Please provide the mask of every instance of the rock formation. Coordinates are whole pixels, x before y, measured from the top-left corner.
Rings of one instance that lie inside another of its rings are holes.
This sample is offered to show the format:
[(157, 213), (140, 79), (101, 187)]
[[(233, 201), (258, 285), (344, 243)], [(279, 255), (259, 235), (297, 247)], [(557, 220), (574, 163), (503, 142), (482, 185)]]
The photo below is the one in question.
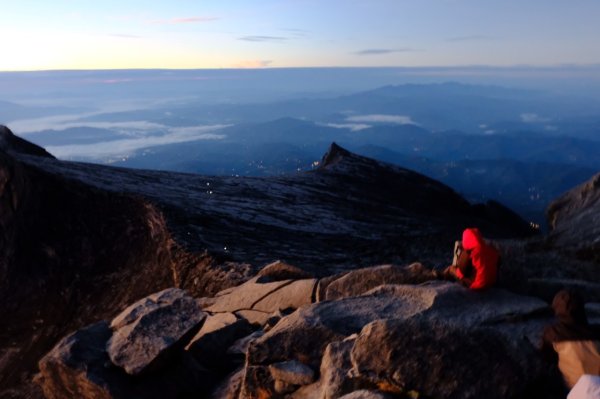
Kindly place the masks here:
[(587, 182), (574, 188), (553, 202), (549, 207), (547, 213), (548, 221), (551, 228), (550, 240), (554, 245), (558, 246), (564, 250), (574, 254), (579, 258), (593, 260), (600, 263), (600, 172)]
[[(537, 351), (543, 329), (551, 320), (544, 301), (498, 289), (481, 292), (470, 291), (458, 284), (433, 280), (420, 284), (405, 284), (399, 280), (413, 281), (423, 277), (423, 268), (409, 265), (360, 269), (333, 280), (329, 285), (338, 285), (338, 281), (370, 272), (394, 277), (396, 283), (373, 286), (373, 278), (359, 288), (358, 278), (349, 290), (338, 290), (336, 299), (297, 305), (281, 316), (273, 327), (255, 322), (256, 333), (241, 316), (204, 309), (209, 315), (196, 337), (189, 336), (180, 342), (168, 341), (169, 363), (154, 364), (151, 384), (146, 373), (140, 379), (126, 372), (129, 367), (140, 363), (133, 356), (118, 366), (110, 355), (111, 343), (120, 333), (102, 322), (87, 327), (63, 339), (40, 363), (41, 374), (37, 379), (48, 398), (84, 397), (123, 398), (134, 393), (141, 399), (158, 397), (158, 393), (181, 397), (188, 395), (218, 399), (281, 398), (329, 399), (346, 397), (383, 398), (421, 397), (430, 398), (518, 398), (523, 397), (556, 398), (560, 381), (552, 365), (546, 364)], [(129, 339), (130, 345), (138, 350), (141, 358), (170, 332), (159, 328), (173, 313), (168, 313), (167, 318), (146, 319), (141, 332)], [(140, 304), (153, 303), (159, 296), (182, 296), (181, 291), (165, 291), (141, 300), (112, 321), (113, 327), (140, 318)], [(290, 303), (268, 282), (253, 281), (253, 291), (264, 285), (263, 298), (286, 308)], [(214, 298), (246, 293), (249, 289), (246, 283)], [(242, 354), (242, 362), (226, 356), (233, 352)], [(183, 312), (175, 327), (189, 318)], [(174, 309), (177, 305), (165, 304), (167, 308)], [(590, 317), (595, 322), (600, 314)]]

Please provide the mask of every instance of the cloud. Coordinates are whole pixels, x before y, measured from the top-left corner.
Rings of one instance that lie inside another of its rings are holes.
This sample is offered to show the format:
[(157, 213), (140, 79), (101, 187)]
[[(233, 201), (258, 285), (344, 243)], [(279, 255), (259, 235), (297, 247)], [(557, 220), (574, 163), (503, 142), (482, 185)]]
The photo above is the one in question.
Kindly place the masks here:
[(103, 129), (110, 129), (123, 134), (131, 134), (135, 132), (166, 129), (166, 125), (145, 121), (106, 122), (82, 121), (78, 121), (74, 119), (75, 115), (61, 115), (50, 117), (40, 118), (25, 120), (19, 120), (11, 122), (11, 129), (23, 135), (44, 130), (63, 130), (76, 127), (89, 127)]
[(233, 68), (262, 68), (270, 66), (273, 62), (274, 61), (268, 60), (243, 60), (239, 62), (232, 65)]
[(154, 24), (183, 24), (198, 23), (202, 23), (214, 21), (220, 19), (216, 17), (199, 17), (195, 16), (193, 17), (172, 18), (167, 20), (158, 20), (150, 21)]
[(358, 131), (366, 129), (371, 128), (371, 125), (366, 124), (354, 123), (343, 123), (339, 124), (333, 123), (324, 124), (324, 126), (340, 129), (348, 129), (351, 131)]
[(156, 135), (136, 137), (128, 137), (121, 140), (116, 140), (91, 144), (77, 145), (47, 146), (46, 150), (59, 158), (67, 159), (71, 158), (82, 159), (122, 158), (130, 155), (139, 149), (170, 144), (201, 140), (220, 140), (225, 139), (226, 135), (215, 133), (220, 129), (231, 126), (232, 125), (210, 125), (206, 126), (178, 127), (170, 128), (162, 126), (167, 129), (165, 134), (161, 135)]
[(374, 123), (387, 123), (404, 125), (405, 124), (410, 124), (417, 125), (409, 116), (401, 115), (395, 115), (373, 114), (367, 115), (360, 115), (347, 117), (345, 121), (351, 122)]
[(529, 123), (541, 123), (548, 122), (552, 119), (542, 117), (535, 113), (522, 113), (520, 116), (522, 122)]
[(113, 79), (107, 79), (102, 81), (102, 83), (108, 84), (112, 84), (125, 83), (133, 81), (133, 79), (125, 78), (117, 78)]
[(354, 52), (353, 53), (353, 54), (360, 55), (381, 55), (393, 53), (405, 52), (409, 52), (416, 51), (415, 49), (407, 48), (391, 49), (374, 48), (370, 49), (366, 49)]
[(238, 38), (238, 40), (254, 42), (279, 42), (289, 40), (288, 38), (279, 36), (266, 36), (257, 35), (253, 36), (245, 36)]
[(483, 35), (465, 35), (467, 36), (462, 36), (454, 37), (446, 39), (447, 42), (456, 42), (475, 41), (481, 41), (494, 40), (495, 38), (491, 36)]
[(310, 31), (302, 29), (288, 28), (283, 28), (285, 29), (281, 29), (281, 31), (289, 32), (291, 34), (296, 37), (305, 37), (309, 35)]

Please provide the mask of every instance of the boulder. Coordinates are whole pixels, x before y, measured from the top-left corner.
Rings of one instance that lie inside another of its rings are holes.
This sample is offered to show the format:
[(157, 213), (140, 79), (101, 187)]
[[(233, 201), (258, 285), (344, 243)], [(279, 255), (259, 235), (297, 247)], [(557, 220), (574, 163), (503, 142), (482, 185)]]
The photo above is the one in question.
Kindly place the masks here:
[(407, 318), (423, 311), (430, 305), (422, 302), (401, 301), (393, 297), (378, 297), (366, 296), (333, 301), (322, 302), (307, 306), (300, 309), (283, 319), (263, 336), (254, 341), (248, 349), (248, 361), (252, 364), (269, 364), (294, 359), (306, 364), (313, 369), (317, 369), (321, 362), (322, 355), (329, 342), (342, 340), (348, 335), (359, 332), (363, 326), (374, 320), (384, 318)]
[(244, 372), (242, 384), (240, 391), (240, 398), (247, 399), (259, 399), (276, 397), (277, 393), (275, 390), (275, 383), (267, 367), (246, 365)]
[(236, 315), (247, 320), (251, 324), (260, 327), (264, 326), (272, 317), (272, 312), (266, 312), (255, 310), (240, 310), (235, 312), (235, 316)]
[(311, 368), (296, 360), (291, 360), (272, 364), (268, 366), (270, 372), (274, 380), (278, 381), (282, 381), (288, 384), (295, 385), (307, 385), (312, 383), (315, 378), (315, 373)]
[(526, 319), (547, 315), (547, 303), (537, 298), (515, 294), (505, 290), (495, 288), (482, 291), (475, 291), (467, 289), (459, 284), (439, 281), (430, 281), (417, 286), (411, 285), (384, 285), (367, 292), (366, 295), (377, 297), (394, 297), (403, 302), (410, 303), (423, 309), (422, 314), (431, 319), (444, 319), (447, 323), (461, 325), (497, 324), (515, 319)]
[[(316, 303), (302, 308), (284, 318), (263, 336), (252, 342), (248, 349), (247, 361), (249, 367), (263, 368), (276, 363), (295, 360), (315, 369), (320, 367), (321, 373), (319, 381), (293, 393), (293, 398), (305, 398), (312, 397), (327, 398), (372, 386), (372, 382), (361, 375), (348, 376), (343, 370), (348, 369), (349, 344), (341, 342), (347, 337), (362, 330), (364, 326), (376, 320), (408, 320), (417, 317), (431, 323), (438, 323), (448, 329), (489, 329), (506, 342), (516, 342), (508, 351), (521, 351), (527, 347), (530, 354), (535, 350), (529, 342), (539, 342), (544, 326), (550, 322), (550, 318), (539, 314), (547, 308), (547, 304), (539, 299), (516, 295), (500, 289), (494, 289), (483, 292), (474, 292), (454, 283), (435, 281), (419, 285), (384, 285), (366, 292), (362, 296)], [(275, 392), (274, 378), (264, 378), (264, 371), (247, 374), (244, 384)], [(384, 368), (386, 363), (382, 357), (374, 357)], [(379, 343), (374, 339), (369, 345), (376, 347)], [(525, 361), (518, 367), (525, 368), (529, 363)]]
[(213, 305), (216, 301), (217, 300), (213, 297), (201, 297), (203, 298), (198, 298), (196, 299), (198, 306), (202, 309), (204, 309), (208, 307)]
[(257, 276), (260, 276), (259, 281), (273, 281), (292, 280), (309, 279), (314, 277), (311, 274), (295, 266), (290, 265), (284, 262), (278, 260), (267, 265), (258, 272)]
[(309, 385), (302, 386), (289, 395), (289, 399), (331, 399), (338, 398), (344, 394), (351, 392), (361, 387), (360, 381), (354, 379), (348, 374), (352, 367), (350, 355), (357, 334), (354, 334), (344, 340), (330, 343), (325, 350), (320, 369), (320, 377), (319, 381)]
[(110, 363), (104, 346), (113, 333), (106, 322), (99, 322), (76, 332), (64, 338), (46, 355), (39, 362), (40, 373), (35, 381), (42, 387), (45, 398), (56, 399), (74, 397), (86, 398), (90, 397), (102, 399), (123, 397), (124, 376), (115, 369), (105, 368), (105, 364)]
[(316, 279), (305, 279), (291, 282), (291, 283), (271, 293), (267, 296), (256, 303), (253, 307), (254, 310), (270, 312), (282, 311), (288, 309), (296, 309), (302, 306), (310, 304), (313, 302), (313, 294), (317, 281)]
[(227, 350), (235, 341), (252, 333), (252, 328), (246, 319), (238, 319), (233, 313), (221, 313), (209, 316), (208, 317), (200, 330), (194, 337), (186, 347), (186, 350), (192, 354), (200, 363), (210, 367), (211, 369), (226, 370), (230, 369), (235, 357), (227, 354)]
[(342, 341), (330, 343), (327, 347), (324, 354), (320, 368), (320, 390), (318, 398), (323, 399), (331, 399), (339, 397), (344, 393), (350, 391), (352, 386), (348, 372), (352, 369), (352, 365), (350, 356), (351, 350), (354, 345), (356, 336), (354, 335)]
[(206, 313), (201, 311), (195, 299), (186, 295), (185, 291), (175, 288), (171, 288), (149, 296), (140, 300), (127, 308), (110, 323), (114, 332), (107, 344), (107, 351), (112, 363), (124, 369), (128, 374), (135, 375), (158, 369), (165, 363), (191, 339), (198, 330), (206, 318)]
[(209, 399), (238, 399), (244, 374), (244, 369), (240, 368), (229, 375), (215, 388), (209, 397)]
[(253, 309), (254, 304), (281, 288), (291, 283), (291, 280), (287, 280), (271, 282), (258, 282), (259, 277), (254, 277), (243, 284), (221, 293), (216, 297), (217, 301), (211, 306), (205, 309), (211, 312), (234, 312), (240, 310), (244, 310)]
[(269, 282), (260, 279), (262, 278), (258, 276), (243, 284), (216, 297), (216, 301), (213, 305), (206, 308), (206, 310), (214, 313), (223, 312), (234, 312), (246, 310), (251, 310), (269, 313), (290, 308), (297, 308), (312, 303), (313, 293), (317, 281), (316, 279), (292, 280), (285, 280)]
[(107, 322), (103, 321), (84, 328), (62, 339), (39, 363), (40, 374), (35, 380), (41, 387), (46, 398), (51, 399), (89, 398), (100, 399), (126, 399), (130, 398), (147, 399), (156, 399), (187, 396), (201, 397), (207, 393), (215, 377), (195, 362), (193, 358), (183, 354), (172, 361), (169, 367), (159, 373), (139, 376), (131, 376), (125, 373), (123, 369), (112, 365), (106, 351), (106, 344), (112, 333)]
[(260, 337), (264, 335), (264, 331), (260, 330), (256, 330), (251, 334), (236, 341), (227, 349), (227, 353), (233, 355), (240, 355), (245, 357), (249, 346), (251, 342)]
[(434, 272), (419, 263), (414, 263), (408, 266), (386, 265), (361, 269), (352, 271), (329, 283), (326, 289), (325, 300), (332, 300), (360, 295), (374, 288), (384, 284), (416, 284), (431, 280), (435, 278)]
[(316, 296), (315, 301), (320, 302), (326, 300), (326, 295), (328, 286), (333, 282), (337, 280), (349, 272), (340, 273), (324, 277), (320, 279), (317, 285), (316, 292)]
[(379, 320), (366, 325), (357, 338), (351, 354), (354, 375), (367, 380), (393, 394), (403, 394), (414, 391), (427, 397), (442, 398), (506, 398), (529, 397), (543, 388), (536, 384), (545, 377), (549, 377), (546, 366), (526, 339), (509, 341), (506, 336), (491, 328), (458, 326), (441, 321), (427, 320), (421, 316), (408, 320)]

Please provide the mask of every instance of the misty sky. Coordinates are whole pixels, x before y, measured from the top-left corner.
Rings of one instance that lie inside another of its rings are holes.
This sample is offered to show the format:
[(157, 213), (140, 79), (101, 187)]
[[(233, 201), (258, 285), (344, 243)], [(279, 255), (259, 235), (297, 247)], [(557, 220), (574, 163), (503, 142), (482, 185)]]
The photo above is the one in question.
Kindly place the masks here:
[(226, 1), (154, 0), (24, 0), (20, 1), (3, 1), (0, 16), (0, 70), (89, 69), (122, 68), (224, 68), (257, 67), (359, 66), (543, 65), (600, 63), (600, 0), (375, 0), (230, 0)]

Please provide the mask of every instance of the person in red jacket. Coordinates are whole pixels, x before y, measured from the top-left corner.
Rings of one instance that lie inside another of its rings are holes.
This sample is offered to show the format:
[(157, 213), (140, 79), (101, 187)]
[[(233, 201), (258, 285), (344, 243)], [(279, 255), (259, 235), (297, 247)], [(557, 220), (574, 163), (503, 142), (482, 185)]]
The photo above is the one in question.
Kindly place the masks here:
[(444, 274), (453, 277), (469, 288), (475, 290), (480, 290), (488, 288), (492, 286), (496, 283), (498, 270), (499, 254), (497, 250), (486, 242), (480, 232), (477, 228), (468, 228), (463, 231), (462, 242), (455, 248), (455, 264), (447, 268)]

